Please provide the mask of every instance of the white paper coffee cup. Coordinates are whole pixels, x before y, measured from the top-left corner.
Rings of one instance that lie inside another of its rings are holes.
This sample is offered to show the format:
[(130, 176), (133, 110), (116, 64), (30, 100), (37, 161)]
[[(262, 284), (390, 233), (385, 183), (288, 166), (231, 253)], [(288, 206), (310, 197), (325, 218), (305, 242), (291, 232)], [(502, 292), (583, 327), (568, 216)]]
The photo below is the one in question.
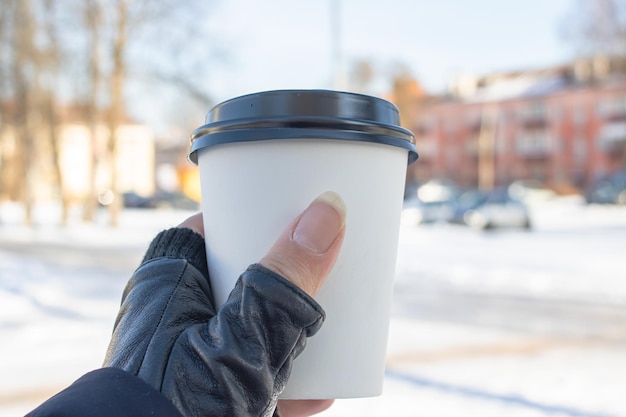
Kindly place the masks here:
[(208, 266), (211, 283), (218, 306), (224, 303), (241, 273), (251, 264), (259, 261), (290, 222), (323, 192), (334, 191), (342, 197), (347, 207), (346, 233), (341, 252), (331, 273), (316, 298), (326, 313), (326, 320), (318, 333), (307, 340), (306, 349), (295, 360), (289, 381), (280, 398), (300, 399), (349, 398), (381, 395), (383, 385), (388, 328), (401, 212), (407, 163), (417, 159), (411, 133), (399, 127), (398, 111), (394, 105), (381, 99), (357, 94), (320, 90), (286, 90), (257, 93), (227, 101), (213, 108), (207, 117), (207, 124), (194, 132), (190, 159), (199, 165)]

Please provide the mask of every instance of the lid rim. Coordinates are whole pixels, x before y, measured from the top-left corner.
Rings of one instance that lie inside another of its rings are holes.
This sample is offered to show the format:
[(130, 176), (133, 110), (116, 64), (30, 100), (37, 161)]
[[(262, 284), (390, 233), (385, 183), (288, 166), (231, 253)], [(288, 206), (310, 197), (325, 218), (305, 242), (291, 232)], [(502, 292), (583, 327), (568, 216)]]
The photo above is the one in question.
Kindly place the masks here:
[(196, 137), (192, 144), (188, 159), (197, 166), (197, 154), (199, 150), (226, 144), (233, 143), (261, 142), (271, 140), (322, 140), (326, 141), (331, 140), (372, 143), (403, 148), (408, 152), (408, 164), (415, 162), (419, 156), (413, 143), (396, 136), (369, 134), (359, 131), (316, 130), (316, 129), (280, 128), (276, 129), (253, 129), (224, 131)]
[(298, 117), (294, 117), (276, 116), (278, 117), (255, 118), (231, 120), (227, 120), (206, 124), (195, 129), (191, 138), (192, 143), (200, 136), (227, 131), (253, 129), (268, 129), (283, 128), (298, 129), (343, 130), (352, 130), (367, 133), (383, 133), (414, 144), (414, 136), (412, 132), (400, 126), (381, 123), (374, 121), (349, 119), (343, 118), (325, 118), (309, 116)]

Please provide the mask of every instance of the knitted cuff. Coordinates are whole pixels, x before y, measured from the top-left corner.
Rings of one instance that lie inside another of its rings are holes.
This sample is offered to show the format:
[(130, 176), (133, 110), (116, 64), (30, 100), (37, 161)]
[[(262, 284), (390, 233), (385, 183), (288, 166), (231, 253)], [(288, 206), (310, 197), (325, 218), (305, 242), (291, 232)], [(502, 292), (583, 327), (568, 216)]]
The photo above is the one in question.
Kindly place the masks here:
[(152, 241), (142, 261), (142, 264), (152, 259), (163, 257), (176, 258), (185, 259), (206, 276), (208, 277), (208, 271), (205, 248), (205, 243), (202, 236), (190, 229), (186, 228), (173, 228), (160, 232)]

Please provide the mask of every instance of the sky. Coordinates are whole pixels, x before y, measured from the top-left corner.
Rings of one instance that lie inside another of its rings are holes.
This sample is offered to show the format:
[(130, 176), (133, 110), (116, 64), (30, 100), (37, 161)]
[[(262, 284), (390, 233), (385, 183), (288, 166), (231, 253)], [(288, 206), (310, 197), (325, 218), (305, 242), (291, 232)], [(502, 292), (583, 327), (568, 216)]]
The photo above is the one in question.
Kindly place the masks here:
[[(253, 91), (280, 88), (308, 88), (333, 87), (333, 39), (339, 39), (343, 67), (346, 71), (354, 60), (363, 59), (373, 63), (380, 72), (389, 72), (394, 63), (401, 63), (409, 67), (414, 76), (429, 90), (441, 93), (451, 76), (462, 73), (479, 73), (543, 66), (562, 62), (570, 56), (571, 49), (558, 32), (574, 2), (570, 0), (323, 0), (316, 1), (290, 0), (221, 0), (209, 18), (214, 31), (233, 45), (231, 65), (216, 83), (215, 95), (218, 100)], [(339, 36), (332, 37), (331, 10), (338, 10)]]
[[(337, 67), (344, 78), (355, 61), (366, 60), (374, 67), (377, 77), (370, 87), (374, 95), (388, 93), (391, 74), (397, 64), (404, 64), (429, 93), (443, 93), (452, 77), (463, 74), (475, 74), (540, 67), (563, 63), (572, 57), (573, 45), (566, 42), (561, 34), (566, 18), (571, 12), (576, 0), (295, 0), (214, 0), (204, 17), (197, 20), (208, 29), (207, 50), (217, 46), (228, 51), (228, 59), (207, 69), (205, 82), (215, 103), (244, 94), (272, 89), (313, 88), (347, 89), (345, 83), (334, 83)], [(340, 60), (334, 59), (336, 50), (340, 51)]]

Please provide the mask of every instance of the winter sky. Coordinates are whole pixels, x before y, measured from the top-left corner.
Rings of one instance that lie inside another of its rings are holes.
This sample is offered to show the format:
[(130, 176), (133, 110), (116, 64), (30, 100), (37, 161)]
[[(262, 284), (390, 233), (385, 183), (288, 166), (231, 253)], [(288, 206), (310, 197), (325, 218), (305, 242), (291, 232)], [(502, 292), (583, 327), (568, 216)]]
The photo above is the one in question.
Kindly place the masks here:
[[(204, 79), (192, 81), (208, 91), (214, 104), (243, 94), (276, 89), (326, 89), (353, 90), (346, 80), (356, 61), (367, 61), (373, 68), (375, 77), (364, 92), (383, 96), (390, 91), (390, 79), (398, 65), (405, 66), (430, 94), (443, 93), (454, 76), (543, 67), (566, 62), (573, 57), (574, 45), (564, 39), (563, 30), (576, 2), (572, 0), (383, 0), (218, 0), (206, 3), (207, 11), (188, 24), (194, 26), (205, 39), (206, 49), (185, 50), (178, 65), (196, 65), (195, 53), (218, 58), (202, 64), (202, 71), (194, 72)], [(184, 106), (178, 101), (176, 88), (157, 93), (151, 86), (144, 87), (130, 86), (132, 114), (158, 130), (166, 128), (174, 113), (196, 125), (200, 125), (209, 107), (195, 103)]]
[(430, 92), (441, 92), (451, 77), (461, 73), (476, 73), (537, 67), (563, 62), (571, 57), (572, 48), (562, 37), (562, 28), (574, 5), (574, 0), (475, 0), (471, 1), (461, 0), (271, 0), (260, 2), (249, 0), (230, 0), (216, 3), (208, 22), (212, 27), (211, 32), (220, 34), (224, 41), (232, 45), (233, 62), (215, 84), (216, 99), (220, 100), (255, 91), (284, 88), (320, 88), (333, 87), (333, 49), (332, 10), (338, 10), (339, 22), (339, 42), (344, 70), (356, 59), (369, 60), (381, 73), (397, 62), (405, 64)]

